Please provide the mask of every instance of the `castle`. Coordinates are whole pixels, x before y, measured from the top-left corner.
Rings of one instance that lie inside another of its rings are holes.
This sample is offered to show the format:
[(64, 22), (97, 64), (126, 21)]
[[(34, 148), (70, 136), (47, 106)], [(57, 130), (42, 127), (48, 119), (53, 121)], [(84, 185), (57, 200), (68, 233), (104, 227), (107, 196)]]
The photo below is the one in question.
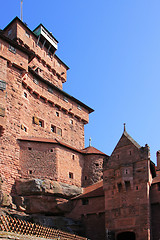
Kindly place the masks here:
[(110, 157), (92, 146), (84, 148), (84, 126), (89, 120), (89, 115), (94, 110), (77, 99), (63, 91), (63, 84), (66, 80), (68, 67), (55, 53), (58, 48), (58, 41), (41, 23), (33, 32), (16, 16), (0, 33), (0, 141), (1, 145), (0, 158), (0, 198), (1, 206), (15, 206), (20, 210), (31, 214), (36, 213), (64, 216), (82, 222), (83, 226), (83, 234), (91, 240), (98, 240), (109, 239), (122, 240), (126, 239), (133, 240), (158, 240), (160, 236), (159, 222), (160, 200), (160, 179), (159, 175), (160, 165), (160, 151), (157, 152), (157, 167), (150, 159), (149, 145), (142, 147), (127, 133), (124, 125), (124, 132)]

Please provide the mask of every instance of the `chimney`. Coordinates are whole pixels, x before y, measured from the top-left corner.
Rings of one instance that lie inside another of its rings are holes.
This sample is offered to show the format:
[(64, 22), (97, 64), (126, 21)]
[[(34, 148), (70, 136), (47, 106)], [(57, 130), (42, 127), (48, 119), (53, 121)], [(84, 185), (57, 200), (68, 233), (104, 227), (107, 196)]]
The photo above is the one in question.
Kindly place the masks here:
[(156, 154), (157, 156), (157, 170), (160, 170), (160, 150), (156, 152), (158, 153)]

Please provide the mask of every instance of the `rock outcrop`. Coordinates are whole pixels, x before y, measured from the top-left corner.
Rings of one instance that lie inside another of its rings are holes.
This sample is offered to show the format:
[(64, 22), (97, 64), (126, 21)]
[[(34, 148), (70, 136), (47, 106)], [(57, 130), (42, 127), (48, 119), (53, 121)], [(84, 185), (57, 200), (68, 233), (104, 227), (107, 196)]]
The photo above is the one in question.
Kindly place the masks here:
[(72, 202), (69, 201), (69, 199), (78, 195), (82, 193), (82, 188), (80, 188), (76, 186), (70, 185), (63, 183), (58, 182), (49, 180), (35, 179), (21, 179), (16, 181), (16, 196), (14, 196), (14, 201), (19, 211), (23, 211), (29, 213), (41, 213), (58, 215), (62, 215), (72, 209)]

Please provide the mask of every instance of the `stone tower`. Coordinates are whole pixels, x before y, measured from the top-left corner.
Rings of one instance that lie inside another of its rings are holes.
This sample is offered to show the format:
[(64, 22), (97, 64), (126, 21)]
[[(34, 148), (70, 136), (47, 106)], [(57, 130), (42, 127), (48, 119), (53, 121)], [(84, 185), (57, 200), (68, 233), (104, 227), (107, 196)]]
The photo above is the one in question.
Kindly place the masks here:
[(109, 158), (104, 164), (104, 180), (105, 202), (105, 224), (107, 236), (107, 239), (111, 239), (122, 240), (126, 239), (133, 240), (150, 240), (150, 203), (149, 199), (150, 189), (152, 178), (150, 155), (150, 151), (148, 146), (146, 143), (145, 147), (142, 147), (129, 136), (124, 127), (124, 131), (120, 139), (113, 152)]

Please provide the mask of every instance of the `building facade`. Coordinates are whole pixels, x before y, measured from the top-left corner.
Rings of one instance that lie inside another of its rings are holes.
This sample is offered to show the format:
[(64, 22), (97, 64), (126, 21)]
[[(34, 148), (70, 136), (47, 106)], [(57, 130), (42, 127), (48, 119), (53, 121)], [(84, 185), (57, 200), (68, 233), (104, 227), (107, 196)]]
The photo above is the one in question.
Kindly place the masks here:
[[(94, 240), (111, 239), (122, 240), (126, 239), (135, 240), (158, 240), (160, 236), (159, 224), (160, 220), (159, 214), (160, 206), (160, 179), (158, 175), (160, 168), (160, 151), (157, 152), (157, 167), (151, 162), (148, 144), (142, 148), (129, 136), (125, 129), (118, 143), (110, 157), (91, 146), (84, 148), (84, 126), (89, 120), (89, 115), (94, 110), (72, 96), (63, 91), (63, 85), (66, 81), (68, 67), (55, 53), (58, 48), (58, 40), (41, 24), (32, 32), (17, 16), (0, 32), (0, 142), (1, 146), (0, 157), (0, 200), (2, 206), (12, 206), (12, 202), (18, 207), (29, 213), (39, 212), (62, 215), (83, 222), (83, 235)], [(33, 187), (33, 183), (40, 184)], [(42, 207), (45, 201), (47, 206)]]

